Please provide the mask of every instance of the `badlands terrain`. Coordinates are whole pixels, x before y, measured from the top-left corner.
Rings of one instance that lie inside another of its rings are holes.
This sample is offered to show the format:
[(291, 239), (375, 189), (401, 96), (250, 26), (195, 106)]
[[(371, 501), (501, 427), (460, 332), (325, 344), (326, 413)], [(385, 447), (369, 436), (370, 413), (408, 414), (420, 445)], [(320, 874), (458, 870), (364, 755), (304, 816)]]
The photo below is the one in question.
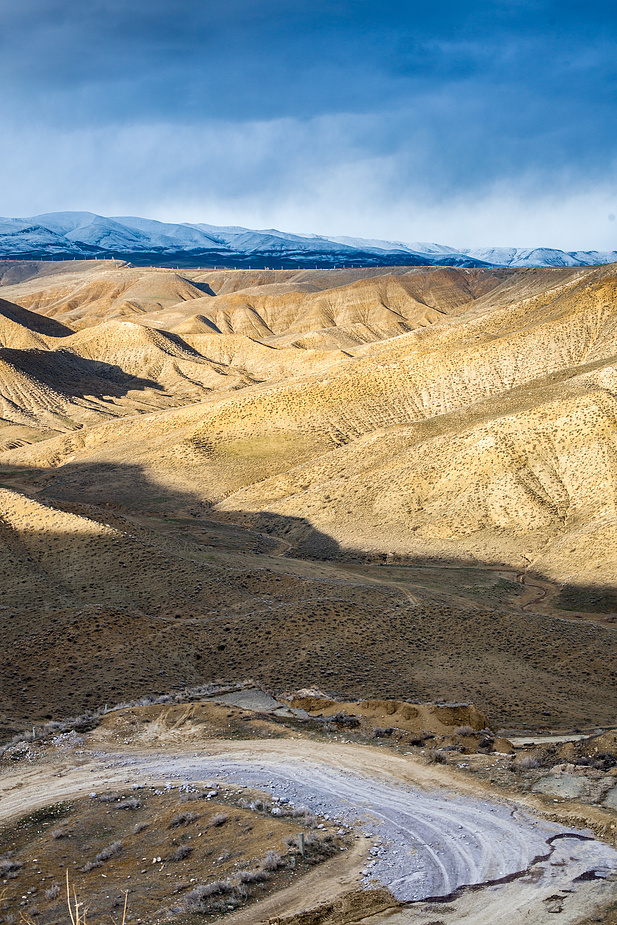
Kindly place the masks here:
[[(54, 850), (74, 875), (67, 835), (77, 831), (94, 865), (79, 887), (91, 892), (107, 866), (126, 879), (142, 876), (112, 844), (133, 845), (137, 826), (162, 817), (172, 833), (162, 846), (150, 831), (143, 857), (178, 870), (178, 895), (193, 887), (192, 851), (180, 858), (197, 819), (172, 824), (192, 786), (206, 801), (208, 781), (228, 781), (238, 848), (220, 846), (216, 811), (198, 810), (214, 861), (228, 850), (253, 863), (254, 883), (300, 892), (281, 909), (298, 925), (359, 921), (361, 915), (389, 913), (391, 922), (440, 923), (446, 914), (429, 906), (412, 918), (407, 903), (458, 895), (455, 921), (497, 922), (497, 906), (482, 916), (460, 887), (518, 880), (503, 909), (516, 920), (522, 875), (529, 876), (529, 922), (545, 923), (578, 876), (582, 898), (561, 920), (579, 922), (600, 900), (611, 905), (606, 877), (615, 870), (611, 764), (595, 752), (552, 756), (567, 768), (589, 760), (602, 781), (565, 796), (593, 807), (545, 817), (555, 796), (510, 757), (469, 783), (470, 766), (437, 771), (433, 764), (460, 754), (511, 752), (516, 734), (589, 734), (614, 726), (617, 712), (617, 267), (504, 268), (392, 267), (337, 270), (168, 270), (109, 260), (60, 261), (0, 260), (0, 562), (4, 578), (0, 612), (0, 735), (5, 744), (34, 727), (41, 745), (9, 745), (0, 776), (0, 818), (20, 824), (1, 835), (9, 918), (20, 886)], [(382, 832), (384, 843), (401, 844), (412, 823), (403, 804), (423, 804), (414, 852), (424, 859), (417, 870), (391, 857), (367, 880), (366, 858), (333, 875), (330, 911), (303, 920), (309, 871), (293, 827), (264, 828), (251, 802), (285, 795), (322, 820), (312, 862), (347, 864), (361, 803), (397, 830)], [(232, 690), (249, 679), (285, 702), (292, 723), (282, 730), (258, 708), (257, 719), (219, 717), (209, 731), (184, 713), (175, 723), (156, 700), (198, 704), (218, 686)], [(173, 907), (167, 894), (141, 913), (133, 900), (132, 920), (191, 922), (230, 912), (256, 923), (236, 874), (222, 862), (221, 882), (235, 885)], [(475, 813), (485, 837), (461, 851), (440, 800), (454, 799), (464, 834)], [(439, 726), (426, 704), (472, 703), (476, 712)], [(96, 809), (88, 793), (108, 788), (141, 806)], [(350, 715), (384, 714), (344, 751), (339, 740), (358, 734)], [(302, 802), (297, 777), (310, 757), (320, 766)], [(519, 791), (539, 786), (547, 803), (524, 803)], [(365, 774), (343, 800), (340, 775)], [(419, 796), (432, 782), (446, 789), (425, 807)], [(38, 922), (60, 921), (46, 897)], [(167, 801), (165, 780), (189, 786)], [(404, 709), (417, 711), (416, 725), (394, 721)], [(18, 899), (32, 919), (32, 895), (24, 887)], [(497, 785), (519, 802), (506, 813)], [(103, 892), (92, 906), (97, 915), (110, 912)], [(46, 835), (42, 827), (57, 822), (67, 837)], [(260, 791), (243, 806), (237, 787)], [(299, 688), (311, 689), (320, 705), (296, 696)], [(266, 861), (269, 837), (281, 862)], [(41, 872), (54, 894), (58, 873)], [(25, 811), (53, 813), (23, 821)]]

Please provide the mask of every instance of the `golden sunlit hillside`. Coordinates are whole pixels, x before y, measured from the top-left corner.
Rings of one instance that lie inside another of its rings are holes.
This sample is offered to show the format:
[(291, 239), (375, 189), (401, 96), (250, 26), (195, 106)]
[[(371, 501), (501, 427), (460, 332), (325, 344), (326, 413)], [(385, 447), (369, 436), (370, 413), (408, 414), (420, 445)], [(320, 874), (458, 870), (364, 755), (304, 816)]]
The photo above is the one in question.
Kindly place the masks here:
[[(30, 272), (3, 264), (0, 366), (4, 557), (9, 602), (1, 618), (23, 659), (37, 658), (21, 695), (5, 666), (6, 725), (50, 707), (52, 713), (121, 694), (251, 674), (275, 685), (319, 684), (342, 694), (468, 699), (500, 720), (540, 722), (550, 677), (552, 722), (593, 723), (614, 709), (612, 664), (617, 606), (617, 399), (617, 275), (616, 267), (512, 270), (413, 268), (322, 271), (166, 271), (95, 261)], [(93, 680), (71, 690), (52, 681), (84, 672)], [(69, 662), (58, 654), (65, 633), (78, 641)], [(90, 668), (103, 650), (112, 672)], [(149, 639), (148, 654), (138, 654), (135, 639)], [(366, 659), (375, 665), (367, 691)]]

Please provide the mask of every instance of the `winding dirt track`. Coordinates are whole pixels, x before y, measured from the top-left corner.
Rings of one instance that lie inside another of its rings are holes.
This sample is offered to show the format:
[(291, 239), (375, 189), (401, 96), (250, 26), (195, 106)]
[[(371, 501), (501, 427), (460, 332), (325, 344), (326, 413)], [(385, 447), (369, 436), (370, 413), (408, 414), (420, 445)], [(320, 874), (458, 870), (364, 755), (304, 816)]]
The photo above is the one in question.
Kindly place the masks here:
[(586, 833), (574, 832), (534, 816), (517, 804), (488, 798), (476, 785), (454, 776), (451, 772), (376, 749), (335, 743), (320, 745), (300, 739), (277, 741), (212, 742), (198, 751), (167, 747), (155, 750), (80, 752), (8, 772), (0, 778), (0, 822), (63, 797), (136, 782), (201, 783), (216, 781), (252, 786), (363, 830), (373, 845), (361, 838), (355, 849), (327, 863), (293, 887), (226, 920), (232, 924), (267, 922), (274, 914), (295, 913), (360, 885), (386, 885), (397, 899), (414, 904), (386, 919), (392, 925), (414, 921), (414, 925), (439, 919), (425, 904), (448, 900), (448, 921), (484, 925), (522, 920), (531, 925), (552, 921), (557, 905), (561, 912), (560, 923), (570, 923), (615, 892), (617, 852)]

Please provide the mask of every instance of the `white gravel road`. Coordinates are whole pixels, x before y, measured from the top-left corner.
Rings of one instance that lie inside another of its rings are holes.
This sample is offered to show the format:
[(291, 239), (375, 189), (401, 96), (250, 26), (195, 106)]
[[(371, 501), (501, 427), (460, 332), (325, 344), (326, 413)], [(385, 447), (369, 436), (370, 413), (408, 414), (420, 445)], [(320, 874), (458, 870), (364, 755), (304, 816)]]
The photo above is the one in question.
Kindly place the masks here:
[(153, 756), (124, 759), (128, 779), (165, 779), (176, 784), (232, 784), (250, 786), (348, 826), (352, 825), (372, 836), (375, 846), (367, 860), (363, 879), (366, 886), (376, 883), (386, 886), (398, 899), (406, 902), (450, 897), (464, 887), (496, 884), (531, 876), (537, 888), (572, 889), (578, 880), (603, 879), (617, 873), (617, 852), (588, 832), (572, 831), (536, 817), (507, 802), (497, 802), (463, 796), (441, 789), (428, 790), (396, 782), (386, 775), (382, 778), (335, 767), (322, 761), (300, 761), (262, 754), (258, 760), (221, 756), (173, 757)]
[[(364, 886), (383, 885), (409, 906), (382, 919), (391, 925), (436, 925), (447, 911), (450, 925), (506, 925), (523, 920), (526, 925), (550, 925), (558, 912), (560, 925), (572, 925), (594, 911), (599, 902), (612, 901), (616, 896), (617, 852), (588, 832), (570, 830), (532, 814), (513, 801), (487, 798), (474, 783), (452, 775), (452, 771), (376, 750), (347, 745), (321, 745), (301, 740), (214, 742), (198, 753), (171, 746), (126, 752), (60, 749), (57, 758), (0, 774), (0, 823), (54, 800), (105, 789), (149, 783), (171, 787), (240, 786), (258, 789), (369, 836), (371, 841), (360, 841), (346, 872), (327, 894), (317, 882), (307, 894), (299, 880), (286, 901), (284, 890), (261, 910), (261, 903), (235, 915), (240, 925), (268, 922), (276, 902), (284, 912), (292, 901), (302, 909), (353, 888), (358, 874)], [(370, 924), (383, 922), (379, 915)]]

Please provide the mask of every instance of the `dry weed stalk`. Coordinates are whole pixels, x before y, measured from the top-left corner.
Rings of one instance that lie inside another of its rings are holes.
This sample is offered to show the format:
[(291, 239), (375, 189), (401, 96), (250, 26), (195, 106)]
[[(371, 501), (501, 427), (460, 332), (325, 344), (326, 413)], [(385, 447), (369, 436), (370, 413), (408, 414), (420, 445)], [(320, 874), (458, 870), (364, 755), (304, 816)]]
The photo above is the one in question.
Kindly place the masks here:
[[(87, 914), (87, 908), (83, 903), (79, 902), (76, 893), (74, 886), (73, 889), (73, 898), (71, 898), (71, 891), (69, 879), (69, 873), (67, 869), (66, 874), (66, 890), (67, 904), (71, 925), (88, 925)], [(128, 893), (126, 891), (122, 919), (120, 925), (126, 925)], [(32, 919), (21, 914), (21, 918), (24, 925), (36, 925)], [(6, 891), (5, 889), (0, 895), (0, 900), (2, 899)]]

